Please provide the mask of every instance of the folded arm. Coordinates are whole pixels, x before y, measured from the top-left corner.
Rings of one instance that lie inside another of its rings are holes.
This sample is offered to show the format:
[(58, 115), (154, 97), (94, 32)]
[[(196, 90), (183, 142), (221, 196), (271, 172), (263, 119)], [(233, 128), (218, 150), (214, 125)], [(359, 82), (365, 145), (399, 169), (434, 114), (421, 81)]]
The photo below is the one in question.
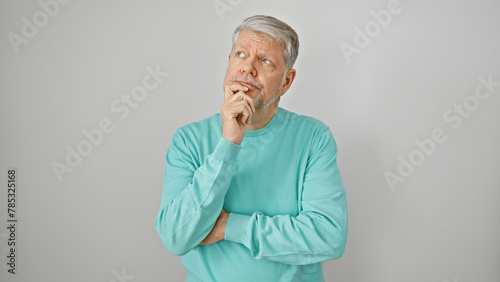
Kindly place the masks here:
[(175, 255), (183, 255), (201, 243), (204, 238), (210, 233), (222, 209), (225, 195), (229, 187), (234, 171), (234, 163), (240, 147), (222, 138), (212, 154), (206, 157), (203, 164), (197, 167), (188, 151), (187, 147), (182, 138), (176, 132), (167, 152), (165, 174), (161, 206), (156, 219), (156, 229), (166, 248)]
[(315, 263), (331, 259), (338, 258), (343, 255), (347, 237), (347, 214), (345, 194), (336, 160), (337, 152), (336, 146), (331, 132), (327, 130), (319, 135), (315, 145), (310, 153), (304, 179), (300, 211), (297, 216), (285, 215), (268, 216), (260, 212), (255, 212), (250, 215), (231, 213), (228, 219), (225, 232), (225, 239), (240, 243), (247, 247), (255, 258), (269, 260), (298, 265)]

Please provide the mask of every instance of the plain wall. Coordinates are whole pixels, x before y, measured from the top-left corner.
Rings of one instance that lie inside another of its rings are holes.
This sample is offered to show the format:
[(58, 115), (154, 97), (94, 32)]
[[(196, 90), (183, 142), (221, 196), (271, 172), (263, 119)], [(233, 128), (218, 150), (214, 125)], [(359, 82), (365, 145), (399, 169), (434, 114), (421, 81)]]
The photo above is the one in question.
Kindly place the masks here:
[[(301, 41), (295, 82), (279, 104), (288, 110), (318, 118), (331, 127), (339, 147), (338, 161), (347, 195), (350, 232), (344, 257), (324, 263), (326, 281), (414, 282), (500, 281), (500, 22), (498, 1), (264, 1), (211, 0), (207, 1), (72, 1), (42, 8), (48, 0), (0, 2), (0, 134), (0, 226), (7, 226), (7, 170), (16, 167), (16, 275), (7, 272), (9, 229), (0, 229), (0, 281), (119, 281), (183, 281), (186, 273), (179, 258), (165, 250), (156, 232), (154, 222), (160, 203), (166, 151), (176, 128), (219, 112), (223, 97), (222, 87), (232, 31), (247, 15), (268, 14), (283, 20), (296, 29)], [(120, 99), (140, 90), (149, 68), (169, 72), (131, 107)], [(82, 131), (95, 132), (102, 122), (109, 132), (91, 142)], [(67, 158), (68, 152), (79, 148), (87, 156)], [(66, 168), (59, 179), (53, 165)], [(487, 88), (480, 78), (494, 81)]]

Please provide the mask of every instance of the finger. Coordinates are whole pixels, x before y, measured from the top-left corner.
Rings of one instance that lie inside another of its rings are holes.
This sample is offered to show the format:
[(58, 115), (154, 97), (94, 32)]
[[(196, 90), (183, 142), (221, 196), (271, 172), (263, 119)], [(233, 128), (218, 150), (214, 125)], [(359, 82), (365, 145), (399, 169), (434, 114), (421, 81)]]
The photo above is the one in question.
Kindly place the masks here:
[(241, 114), (241, 118), (240, 120), (242, 124), (250, 125), (251, 123), (251, 116), (250, 116), (247, 114)]
[(225, 100), (229, 100), (230, 98), (238, 92), (243, 91), (241, 92), (245, 92), (249, 90), (248, 88), (239, 84), (233, 84), (225, 86), (224, 94), (224, 98)]
[(229, 89), (235, 93), (239, 91), (247, 92), (249, 89), (249, 88), (238, 83), (234, 83), (229, 85)]
[(252, 112), (255, 112), (254, 100), (249, 96), (247, 94), (240, 91), (240, 92), (237, 93), (233, 95), (229, 101), (229, 102), (233, 102), (243, 100), (247, 102), (251, 108)]
[(241, 116), (245, 115), (246, 116), (251, 117), (252, 113), (252, 111), (250, 107), (247, 102), (248, 101), (240, 100), (236, 100), (238, 101), (230, 102), (225, 102), (221, 108), (221, 112), (223, 117), (229, 118), (232, 119), (236, 119), (241, 122)]
[(228, 101), (230, 103), (238, 102), (239, 101), (244, 100), (244, 96), (246, 95), (244, 92), (240, 91), (232, 95)]
[(235, 117), (239, 115), (245, 114), (249, 116), (250, 116), (254, 113), (253, 112), (250, 106), (246, 100), (238, 100), (227, 104), (226, 108), (232, 113), (231, 116)]
[(250, 124), (251, 122), (252, 115), (253, 113), (250, 107), (247, 103), (246, 101), (240, 101), (238, 105), (238, 114), (241, 115), (241, 122), (243, 123)]
[(232, 96), (231, 91), (228, 86), (224, 86), (224, 101), (226, 101), (230, 100), (230, 99)]
[(241, 123), (243, 124), (247, 124), (248, 120), (248, 116), (243, 115), (241, 118)]

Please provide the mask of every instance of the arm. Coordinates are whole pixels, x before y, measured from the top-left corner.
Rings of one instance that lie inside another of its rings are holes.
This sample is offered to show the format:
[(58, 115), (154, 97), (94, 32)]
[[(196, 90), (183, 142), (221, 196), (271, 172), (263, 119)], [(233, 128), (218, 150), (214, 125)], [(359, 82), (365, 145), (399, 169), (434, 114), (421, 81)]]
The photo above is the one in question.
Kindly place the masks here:
[(345, 194), (336, 161), (337, 149), (331, 132), (328, 130), (320, 134), (310, 155), (305, 173), (301, 201), (300, 213), (296, 216), (285, 215), (267, 216), (260, 212), (255, 212), (249, 215), (231, 213), (226, 224), (225, 239), (240, 243), (247, 247), (255, 258), (269, 260), (298, 265), (314, 263), (341, 257), (345, 247), (347, 235), (347, 215)]
[[(166, 164), (161, 207), (156, 219), (156, 229), (166, 248), (172, 253), (178, 255), (184, 255), (199, 244), (209, 244), (222, 239), (223, 232), (216, 232), (225, 229), (225, 225), (220, 226), (219, 219), (227, 219), (227, 215), (221, 212), (225, 196), (229, 187), (235, 168), (236, 157), (241, 147), (239, 146), (246, 132), (246, 125), (250, 123), (252, 114), (255, 110), (252, 99), (244, 93), (249, 88), (236, 84), (225, 86), (225, 99), (221, 109), (222, 137), (212, 154), (207, 157), (199, 168), (193, 161), (197, 156), (191, 156), (183, 138), (178, 132), (174, 135), (166, 157)], [(214, 233), (210, 231), (215, 227)]]
[(196, 168), (188, 151), (180, 136), (176, 132), (167, 152), (161, 207), (156, 218), (156, 229), (166, 248), (175, 255), (184, 255), (199, 244), (210, 232), (221, 211), (227, 190), (234, 172), (234, 162), (239, 151), (240, 147), (222, 138), (213, 153), (206, 158), (201, 166)]

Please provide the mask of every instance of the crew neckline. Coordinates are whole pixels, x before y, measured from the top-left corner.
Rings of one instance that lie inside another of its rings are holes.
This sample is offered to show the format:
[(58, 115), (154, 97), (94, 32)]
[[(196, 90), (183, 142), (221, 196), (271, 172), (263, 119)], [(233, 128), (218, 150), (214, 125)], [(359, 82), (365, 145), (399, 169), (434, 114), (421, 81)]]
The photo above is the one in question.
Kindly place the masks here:
[(259, 129), (255, 130), (247, 130), (245, 136), (246, 137), (253, 137), (262, 135), (266, 133), (272, 128), (276, 126), (281, 120), (285, 110), (280, 107), (278, 107), (278, 109), (274, 116), (271, 119), (265, 126)]

